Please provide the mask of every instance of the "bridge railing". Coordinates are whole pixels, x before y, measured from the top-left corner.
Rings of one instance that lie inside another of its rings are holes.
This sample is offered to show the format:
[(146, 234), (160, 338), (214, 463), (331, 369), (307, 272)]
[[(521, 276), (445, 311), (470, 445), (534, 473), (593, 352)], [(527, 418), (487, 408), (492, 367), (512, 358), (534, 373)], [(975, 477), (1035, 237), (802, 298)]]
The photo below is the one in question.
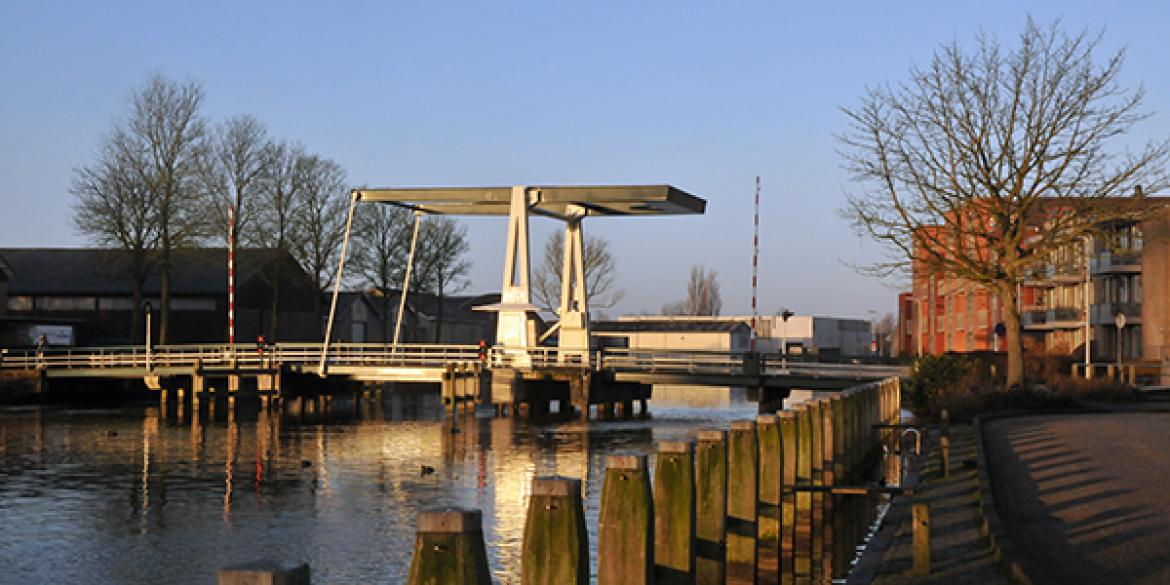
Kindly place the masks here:
[(684, 373), (734, 375), (743, 373), (747, 354), (740, 352), (712, 351), (704, 350), (649, 349), (606, 348), (598, 353), (597, 368), (617, 371), (635, 371), (655, 373)]
[[(897, 366), (801, 362), (787, 362), (775, 357), (735, 351), (683, 350), (664, 348), (604, 348), (585, 351), (545, 346), (522, 348), (496, 346), (482, 350), (477, 345), (428, 344), (334, 343), (329, 346), (325, 364), (330, 366), (369, 367), (439, 367), (486, 362), (487, 367), (507, 368), (587, 367), (596, 370), (723, 375), (796, 375), (816, 377), (871, 379), (902, 375), (904, 368)], [(322, 345), (318, 343), (280, 343), (263, 346), (240, 344), (233, 347), (225, 344), (155, 346), (148, 353), (142, 345), (52, 349), (41, 352), (34, 350), (4, 350), (0, 355), (0, 367), (8, 369), (93, 369), (116, 368), (189, 368), (199, 364), (206, 368), (266, 368), (281, 364), (314, 365), (321, 360)]]
[[(52, 349), (41, 352), (34, 350), (4, 350), (0, 355), (0, 369), (93, 369), (116, 368), (156, 368), (193, 367), (197, 362), (206, 367), (265, 367), (280, 363), (318, 363), (321, 357), (322, 344), (274, 344), (261, 347), (248, 345), (177, 345), (155, 346), (148, 352), (142, 345)], [(338, 343), (330, 345), (326, 359), (329, 365), (381, 365), (389, 367), (404, 365), (441, 367), (449, 363), (478, 361), (478, 345), (399, 344), (395, 347), (383, 344)]]

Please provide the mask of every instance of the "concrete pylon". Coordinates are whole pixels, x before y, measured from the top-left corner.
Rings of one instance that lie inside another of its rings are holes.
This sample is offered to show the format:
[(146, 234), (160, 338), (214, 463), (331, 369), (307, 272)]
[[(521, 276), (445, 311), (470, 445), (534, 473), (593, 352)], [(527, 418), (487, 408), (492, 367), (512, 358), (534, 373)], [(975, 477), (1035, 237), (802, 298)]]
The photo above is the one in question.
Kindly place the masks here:
[(582, 221), (588, 211), (580, 205), (571, 205), (567, 208), (565, 233), (563, 244), (563, 255), (561, 287), (561, 299), (559, 309), (559, 360), (563, 362), (587, 362), (590, 348), (590, 323), (587, 301), (587, 284), (585, 275)]
[(523, 368), (531, 367), (531, 356), (526, 349), (537, 345), (535, 314), (539, 309), (531, 303), (530, 270), (530, 252), (528, 222), (529, 208), (539, 194), (530, 192), (526, 186), (512, 186), (500, 303), (476, 308), (498, 312), (496, 342), (503, 347), (504, 366)]

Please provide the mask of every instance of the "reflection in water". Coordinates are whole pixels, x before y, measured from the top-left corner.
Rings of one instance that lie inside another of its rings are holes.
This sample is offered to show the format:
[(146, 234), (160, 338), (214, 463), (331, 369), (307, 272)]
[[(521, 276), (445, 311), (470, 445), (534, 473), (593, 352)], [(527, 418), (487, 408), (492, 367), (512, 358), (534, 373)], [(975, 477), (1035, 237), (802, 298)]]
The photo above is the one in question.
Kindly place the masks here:
[(590, 543), (595, 552), (603, 457), (614, 452), (652, 453), (654, 441), (693, 438), (702, 427), (726, 427), (731, 419), (755, 417), (757, 405), (732, 390), (674, 389), (650, 401), (653, 419), (533, 422), (483, 416), (444, 417), (437, 393), (376, 391), (330, 398), (210, 398), (112, 410), (0, 409), (0, 563), (20, 582), (128, 583), (137, 582), (206, 583), (220, 566), (264, 557), (311, 562), (315, 583), (400, 583), (409, 568), (418, 511), (429, 508), (455, 506), (482, 508), (490, 561), (499, 583), (516, 583), (530, 480), (539, 474), (583, 478)]

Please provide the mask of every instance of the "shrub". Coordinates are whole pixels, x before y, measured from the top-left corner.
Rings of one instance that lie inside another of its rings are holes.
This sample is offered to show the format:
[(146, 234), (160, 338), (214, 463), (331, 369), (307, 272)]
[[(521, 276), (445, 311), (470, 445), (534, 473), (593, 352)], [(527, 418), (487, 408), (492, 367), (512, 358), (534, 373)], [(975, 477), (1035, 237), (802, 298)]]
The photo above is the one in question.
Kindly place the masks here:
[(912, 364), (906, 386), (910, 409), (921, 419), (936, 419), (945, 408), (953, 416), (960, 416), (977, 411), (987, 390), (992, 385), (988, 369), (977, 360), (966, 356), (945, 354), (940, 356), (926, 355), (919, 358)]

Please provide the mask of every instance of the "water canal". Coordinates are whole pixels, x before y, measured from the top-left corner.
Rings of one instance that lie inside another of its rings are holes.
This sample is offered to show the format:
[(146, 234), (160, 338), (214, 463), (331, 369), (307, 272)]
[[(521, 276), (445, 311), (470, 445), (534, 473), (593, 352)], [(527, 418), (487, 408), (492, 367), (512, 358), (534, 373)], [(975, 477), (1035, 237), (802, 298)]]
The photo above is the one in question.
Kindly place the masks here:
[(209, 583), (217, 567), (262, 558), (309, 561), (315, 583), (401, 583), (409, 568), (418, 511), (447, 505), (482, 509), (489, 560), (498, 584), (519, 583), (519, 561), (529, 485), (533, 476), (562, 475), (583, 478), (590, 544), (595, 554), (603, 459), (612, 452), (651, 454), (657, 441), (694, 438), (702, 428), (727, 428), (731, 420), (755, 417), (758, 408), (741, 390), (656, 391), (649, 419), (530, 422), (484, 415), (459, 417), (454, 425), (444, 416), (437, 393), (402, 393), (334, 398), (331, 403), (290, 398), (279, 408), (243, 403), (203, 404), (200, 413), (166, 411), (153, 404), (113, 409), (15, 408), (0, 411), (0, 565), (20, 582), (137, 583)]

